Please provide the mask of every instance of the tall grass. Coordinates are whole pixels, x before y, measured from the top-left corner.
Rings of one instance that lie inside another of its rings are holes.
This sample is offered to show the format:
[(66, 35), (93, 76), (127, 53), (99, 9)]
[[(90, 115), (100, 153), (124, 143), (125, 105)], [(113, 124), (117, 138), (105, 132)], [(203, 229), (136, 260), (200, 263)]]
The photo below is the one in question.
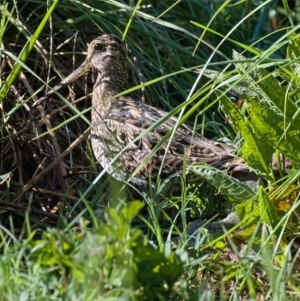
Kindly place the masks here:
[[(46, 1), (22, 1), (1, 3), (0, 39), (1, 43), (0, 109), (1, 113), (0, 164), (1, 235), (0, 284), (0, 300), (7, 300), (164, 300), (231, 300), (252, 299), (295, 300), (299, 298), (297, 237), (298, 221), (298, 143), (298, 45), (299, 9), (296, 2), (283, 1), (282, 7), (275, 1), (157, 1), (128, 1)], [(225, 142), (237, 147), (237, 151), (261, 178), (256, 192), (207, 166), (192, 167), (207, 179), (207, 184), (187, 185), (183, 178), (181, 195), (167, 198), (159, 193), (165, 183), (149, 193), (134, 195), (143, 201), (130, 203), (118, 212), (114, 209), (106, 211), (107, 191), (105, 175), (94, 158), (88, 137), (93, 79), (89, 76), (60, 91), (60, 95), (35, 110), (31, 110), (31, 104), (83, 62), (89, 41), (103, 33), (113, 33), (125, 39), (128, 46), (131, 86), (147, 103), (181, 116), (180, 121), (188, 123), (208, 138)], [(204, 227), (191, 237), (190, 222), (195, 219), (211, 219), (234, 208), (241, 222), (223, 235), (216, 237)], [(274, 172), (275, 158), (281, 161), (288, 157), (294, 167), (277, 164), (279, 170)]]

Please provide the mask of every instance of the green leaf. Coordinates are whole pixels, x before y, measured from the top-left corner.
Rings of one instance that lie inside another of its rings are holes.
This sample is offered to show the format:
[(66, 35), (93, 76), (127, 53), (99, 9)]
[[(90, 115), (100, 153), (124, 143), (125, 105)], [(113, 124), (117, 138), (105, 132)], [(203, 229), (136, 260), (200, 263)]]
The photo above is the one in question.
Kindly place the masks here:
[(242, 147), (242, 152), (243, 158), (247, 163), (250, 166), (258, 170), (267, 177), (269, 175), (270, 171), (269, 167), (271, 163), (272, 155), (273, 151), (266, 142), (266, 140), (262, 139), (255, 134), (248, 120), (245, 120), (244, 116), (241, 113), (232, 103), (226, 96), (218, 93), (220, 98), (222, 109), (229, 117), (234, 127), (239, 129), (244, 139), (244, 144)]
[(276, 208), (269, 198), (263, 187), (259, 187), (258, 197), (260, 209), (260, 214), (264, 222), (265, 222), (274, 229), (278, 224), (280, 221), (279, 217), (278, 217)]
[(131, 202), (124, 207), (122, 208), (121, 213), (125, 220), (129, 223), (131, 222), (133, 218), (137, 215), (140, 210), (144, 207), (145, 203), (141, 201), (136, 200)]
[(275, 151), (275, 148), (278, 149), (288, 157), (294, 167), (300, 167), (300, 159), (298, 150), (300, 149), (300, 133), (298, 129), (291, 127), (288, 131), (284, 132), (284, 118), (275, 111), (259, 103), (257, 103), (249, 108), (249, 112), (254, 130), (263, 140), (267, 141), (269, 145), (269, 149)]
[(134, 253), (134, 260), (137, 266), (137, 281), (145, 286), (150, 287), (158, 287), (162, 286), (166, 282), (170, 287), (178, 279), (183, 272), (183, 265), (178, 256), (173, 252), (167, 256), (162, 252), (157, 249), (155, 249), (148, 244), (139, 244), (133, 249)]
[(235, 202), (242, 202), (251, 198), (255, 196), (255, 194), (248, 186), (233, 178), (229, 176), (223, 172), (209, 165), (201, 164), (197, 163), (190, 166), (191, 170), (196, 174), (200, 176), (204, 179), (209, 183), (217, 188), (221, 193), (226, 195), (229, 199)]
[[(294, 167), (300, 167), (300, 158), (297, 154), (300, 147), (300, 133), (299, 129), (300, 119), (299, 108), (289, 97), (288, 86), (281, 86), (276, 78), (272, 74), (262, 68), (258, 68), (255, 64), (245, 63), (237, 63), (236, 66), (238, 70), (243, 77), (249, 84), (249, 92), (246, 92), (246, 99), (249, 105), (248, 109), (253, 130), (260, 138), (268, 143), (271, 150), (279, 149), (289, 158)], [(234, 58), (237, 60), (244, 60), (245, 58), (234, 51)], [(255, 93), (250, 92), (252, 89)]]
[(247, 201), (240, 204), (235, 205), (235, 211), (241, 222), (241, 227), (244, 229), (249, 227), (258, 222), (260, 217), (260, 213), (258, 209), (258, 205), (256, 200), (248, 200)]
[[(253, 90), (257, 93), (257, 97), (252, 97), (252, 101), (251, 105), (255, 105), (254, 101), (258, 102), (269, 107), (269, 108), (274, 110), (286, 117), (288, 121), (293, 121), (292, 125), (296, 128), (299, 123), (300, 125), (300, 116), (296, 115), (295, 114), (298, 108), (290, 99), (286, 97), (287, 94), (286, 87), (280, 86), (278, 81), (273, 75), (273, 74), (262, 68), (257, 68), (254, 64), (250, 63), (237, 63), (236, 66), (238, 70), (244, 77), (244, 78), (248, 83), (250, 88), (248, 89)], [(235, 52), (233, 54), (234, 59), (239, 60), (245, 60), (245, 57)]]

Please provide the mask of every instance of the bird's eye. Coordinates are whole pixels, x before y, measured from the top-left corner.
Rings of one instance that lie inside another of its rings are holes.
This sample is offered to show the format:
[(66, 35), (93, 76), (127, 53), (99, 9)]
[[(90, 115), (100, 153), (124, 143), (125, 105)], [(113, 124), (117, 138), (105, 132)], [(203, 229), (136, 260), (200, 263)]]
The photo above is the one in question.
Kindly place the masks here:
[(100, 51), (104, 49), (104, 45), (99, 43), (98, 43), (94, 45), (94, 49)]

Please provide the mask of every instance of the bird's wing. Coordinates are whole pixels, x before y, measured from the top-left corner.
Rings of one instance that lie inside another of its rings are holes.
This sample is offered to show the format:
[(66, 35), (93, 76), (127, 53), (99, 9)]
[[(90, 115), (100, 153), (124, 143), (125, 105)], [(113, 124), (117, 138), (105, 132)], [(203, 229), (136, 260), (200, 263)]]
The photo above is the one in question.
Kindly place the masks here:
[(115, 154), (127, 147), (121, 157), (123, 168), (126, 168), (126, 173), (131, 174), (143, 161), (144, 165), (140, 172), (140, 176), (148, 178), (150, 173), (154, 178), (162, 166), (162, 174), (167, 175), (181, 171), (183, 166), (184, 160), (189, 164), (196, 162), (201, 162), (211, 164), (220, 168), (225, 163), (232, 160), (234, 156), (232, 153), (233, 148), (221, 143), (217, 143), (199, 135), (193, 132), (191, 128), (186, 125), (182, 125), (176, 129), (170, 144), (168, 148), (169, 139), (165, 141), (156, 153), (150, 154), (155, 147), (170, 131), (174, 130), (177, 121), (176, 118), (171, 118), (144, 135), (138, 141), (131, 142), (166, 114), (165, 112), (154, 108), (142, 102), (123, 97), (120, 101), (115, 101), (115, 105), (106, 116), (102, 123), (101, 128), (97, 128), (103, 133), (106, 132), (107, 142), (112, 153)]

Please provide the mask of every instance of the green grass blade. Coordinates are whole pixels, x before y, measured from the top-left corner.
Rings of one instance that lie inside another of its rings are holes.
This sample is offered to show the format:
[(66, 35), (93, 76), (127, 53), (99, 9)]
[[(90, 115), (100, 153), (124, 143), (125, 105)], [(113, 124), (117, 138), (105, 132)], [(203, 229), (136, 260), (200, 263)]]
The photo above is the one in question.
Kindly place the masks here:
[[(41, 22), (32, 36), (28, 42), (24, 47), (21, 52), (19, 56), (19, 60), (24, 63), (29, 54), (33, 48), (36, 41), (40, 35), (43, 29), (51, 15), (56, 6), (59, 1), (60, 0), (54, 0), (54, 1)], [(2, 102), (10, 88), (18, 76), (22, 68), (21, 64), (18, 62), (16, 62), (5, 83), (2, 87), (0, 91), (0, 103)]]

